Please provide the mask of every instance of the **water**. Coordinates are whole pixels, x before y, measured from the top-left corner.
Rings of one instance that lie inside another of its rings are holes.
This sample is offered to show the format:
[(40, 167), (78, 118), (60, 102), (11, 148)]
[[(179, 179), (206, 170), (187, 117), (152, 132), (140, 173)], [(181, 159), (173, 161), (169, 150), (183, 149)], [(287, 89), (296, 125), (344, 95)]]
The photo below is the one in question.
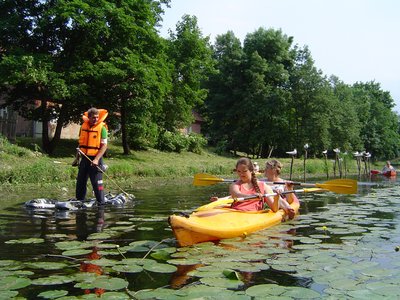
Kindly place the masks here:
[[(111, 266), (102, 266), (101, 273), (113, 278), (120, 278), (128, 282), (128, 289), (133, 292), (148, 289), (165, 288), (164, 295), (178, 290), (183, 291), (204, 286), (210, 289), (201, 292), (212, 297), (221, 296), (221, 290), (239, 298), (248, 299), (257, 295), (257, 287), (261, 286), (266, 296), (265, 288), (272, 284), (283, 288), (279, 296), (292, 297), (291, 293), (313, 292), (309, 297), (324, 298), (341, 296), (354, 298), (367, 296), (376, 298), (400, 295), (387, 293), (399, 279), (400, 267), (398, 260), (400, 253), (395, 250), (400, 245), (399, 230), (400, 195), (397, 191), (398, 181), (377, 178), (377, 186), (360, 185), (358, 195), (341, 195), (326, 193), (299, 195), (302, 200), (301, 215), (291, 222), (254, 234), (243, 240), (223, 241), (215, 245), (210, 243), (185, 249), (171, 250), (172, 255), (166, 261), (152, 258), (148, 249), (102, 255), (108, 259), (119, 260), (125, 258), (146, 258), (177, 267), (177, 272), (144, 270), (136, 273), (122, 273), (113, 271)], [(78, 211), (34, 210), (24, 208), (23, 203), (44, 191), (34, 191), (2, 195), (0, 214), (0, 283), (4, 283), (12, 269), (33, 272), (27, 274), (21, 273), (20, 277), (33, 281), (55, 275), (73, 275), (82, 271), (82, 262), (87, 255), (64, 255), (57, 243), (64, 241), (93, 241), (94, 234), (106, 234), (97, 238), (106, 244), (117, 245), (122, 249), (133, 242), (150, 241), (161, 243), (168, 249), (173, 249), (176, 245), (167, 221), (170, 214), (181, 212), (188, 213), (198, 206), (205, 204), (211, 195), (223, 195), (227, 189), (226, 184), (204, 187), (194, 187), (190, 183), (183, 185), (168, 185), (128, 192), (135, 193), (136, 201), (124, 207), (106, 207), (102, 210), (92, 209)], [(32, 284), (19, 288), (0, 288), (0, 299), (7, 292), (29, 299), (36, 299), (39, 293), (54, 290), (62, 290), (72, 297), (82, 295), (84, 291), (94, 292), (94, 289), (77, 288), (74, 283), (44, 285)], [(210, 271), (222, 269), (238, 270), (241, 280), (237, 286), (229, 286), (222, 275), (209, 275)], [(69, 267), (52, 270), (34, 267), (28, 263), (41, 262), (67, 262)], [(26, 244), (22, 241), (33, 238), (44, 239), (36, 244), (34, 239)], [(12, 267), (3, 266), (9, 260), (13, 260)], [(295, 287), (302, 290), (287, 290)], [(181, 263), (177, 260), (187, 260)]]

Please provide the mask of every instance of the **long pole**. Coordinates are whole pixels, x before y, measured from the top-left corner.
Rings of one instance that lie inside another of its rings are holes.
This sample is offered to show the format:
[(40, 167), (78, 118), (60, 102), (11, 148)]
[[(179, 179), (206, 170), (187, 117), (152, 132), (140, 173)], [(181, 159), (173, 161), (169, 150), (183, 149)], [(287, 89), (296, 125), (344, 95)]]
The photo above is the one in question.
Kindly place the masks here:
[[(111, 179), (111, 177), (106, 174), (98, 165), (96, 165), (97, 169), (102, 173), (116, 186), (126, 195), (129, 197), (131, 197), (131, 195), (130, 195), (121, 188), (115, 181)], [(94, 162), (79, 148), (77, 148), (77, 149), (81, 155), (82, 155), (92, 163)]]

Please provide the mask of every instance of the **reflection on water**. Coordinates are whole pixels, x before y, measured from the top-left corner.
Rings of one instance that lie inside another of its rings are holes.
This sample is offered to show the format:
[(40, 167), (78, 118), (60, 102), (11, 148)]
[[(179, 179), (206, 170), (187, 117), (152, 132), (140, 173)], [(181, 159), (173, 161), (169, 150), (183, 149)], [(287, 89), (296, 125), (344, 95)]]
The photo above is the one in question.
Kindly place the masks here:
[[(125, 253), (94, 247), (89, 255), (74, 257), (70, 260), (79, 259), (81, 265), (74, 271), (99, 273), (127, 279), (131, 291), (164, 287), (172, 289), (180, 289), (194, 282), (212, 285), (206, 278), (221, 268), (238, 270), (242, 284), (227, 290), (244, 290), (258, 284), (276, 284), (283, 287), (304, 287), (325, 296), (336, 297), (344, 286), (339, 284), (341, 279), (357, 282), (346, 291), (348, 297), (358, 295), (356, 285), (365, 290), (371, 285), (380, 282), (391, 288), (390, 273), (384, 273), (384, 267), (400, 274), (394, 250), (400, 243), (399, 228), (400, 195), (394, 187), (398, 183), (392, 179), (381, 178), (374, 182), (380, 185), (360, 184), (359, 195), (340, 195), (329, 193), (301, 195), (301, 215), (293, 221), (252, 235), (245, 239), (236, 239), (209, 245), (197, 245), (186, 250), (175, 252), (168, 262), (177, 266), (177, 271), (172, 273), (149, 271), (122, 274), (111, 270), (109, 266), (97, 266), (94, 261), (104, 258), (119, 260), (123, 258), (151, 258), (148, 248), (130, 250)], [(208, 187), (172, 186), (132, 192), (137, 199), (123, 207), (92, 208), (75, 211), (47, 209), (35, 210), (23, 208), (26, 198), (14, 205), (3, 205), (0, 211), (0, 259), (29, 262), (50, 254), (57, 262), (63, 255), (55, 245), (60, 241), (91, 241), (99, 239), (103, 243), (114, 243), (122, 249), (135, 241), (163, 241), (164, 247), (174, 248), (175, 242), (167, 221), (169, 215), (178, 212), (191, 212), (195, 207), (205, 204), (211, 195), (224, 195), (228, 185), (222, 184)], [(41, 286), (20, 289), (20, 294), (28, 298), (29, 291), (34, 295), (49, 288)], [(35, 244), (13, 243), (7, 241), (41, 237), (45, 242)], [(83, 291), (70, 285), (62, 286), (72, 294), (81, 295)], [(49, 270), (35, 270), (34, 279), (50, 274)], [(87, 289), (86, 293), (104, 294), (104, 289)], [(377, 280), (372, 273), (372, 268), (382, 276)], [(21, 195), (15, 194), (6, 197), (20, 199)], [(65, 269), (65, 274), (72, 273), (71, 269)], [(56, 274), (62, 274), (63, 270), (58, 270)], [(166, 263), (162, 258), (158, 262)], [(222, 262), (222, 268), (217, 264)], [(333, 274), (339, 274), (337, 279)]]

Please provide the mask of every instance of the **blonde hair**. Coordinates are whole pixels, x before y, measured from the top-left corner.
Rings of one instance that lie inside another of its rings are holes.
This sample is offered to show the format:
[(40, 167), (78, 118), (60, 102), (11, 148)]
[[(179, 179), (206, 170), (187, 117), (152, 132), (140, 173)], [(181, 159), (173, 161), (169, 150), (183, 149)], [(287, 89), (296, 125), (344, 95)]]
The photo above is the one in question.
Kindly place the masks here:
[(279, 176), (283, 167), (283, 165), (280, 161), (276, 160), (272, 159), (274, 160), (267, 161), (266, 164), (266, 168), (271, 167), (271, 168), (276, 170), (276, 171)]

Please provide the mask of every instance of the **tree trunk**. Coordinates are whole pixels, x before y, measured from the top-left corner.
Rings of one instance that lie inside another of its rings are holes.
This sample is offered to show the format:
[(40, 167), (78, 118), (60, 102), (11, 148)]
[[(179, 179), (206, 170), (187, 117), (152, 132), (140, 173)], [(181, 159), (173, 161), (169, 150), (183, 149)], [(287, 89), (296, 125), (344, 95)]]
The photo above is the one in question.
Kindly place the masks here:
[(42, 146), (45, 153), (52, 155), (57, 146), (60, 140), (61, 136), (62, 129), (63, 127), (66, 114), (66, 108), (62, 107), (61, 106), (60, 114), (57, 121), (56, 127), (53, 138), (50, 141), (49, 132), (49, 128), (48, 126), (49, 120), (46, 108), (47, 104), (47, 101), (42, 101), (41, 107), (42, 111), (42, 120), (43, 124), (42, 129)]

